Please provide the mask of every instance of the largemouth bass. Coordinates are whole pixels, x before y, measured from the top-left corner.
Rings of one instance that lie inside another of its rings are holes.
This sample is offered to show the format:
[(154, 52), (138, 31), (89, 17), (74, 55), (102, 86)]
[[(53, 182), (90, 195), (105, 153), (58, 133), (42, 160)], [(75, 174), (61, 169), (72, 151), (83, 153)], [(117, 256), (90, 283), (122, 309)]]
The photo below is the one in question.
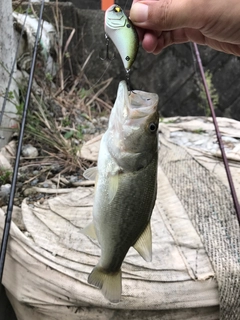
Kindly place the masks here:
[(100, 288), (105, 298), (114, 303), (120, 302), (122, 288), (121, 281), (121, 265), (130, 247), (133, 246), (146, 261), (151, 261), (152, 255), (152, 241), (150, 220), (156, 197), (157, 183), (158, 139), (158, 127), (159, 119), (157, 94), (140, 91), (129, 92), (125, 81), (121, 81), (119, 85), (117, 96), (109, 121), (109, 126), (101, 141), (97, 167), (85, 170), (84, 176), (89, 179), (96, 179), (94, 204), (93, 209), (93, 222), (83, 230), (84, 234), (98, 240), (101, 248), (101, 256), (98, 263), (89, 276), (88, 283)]

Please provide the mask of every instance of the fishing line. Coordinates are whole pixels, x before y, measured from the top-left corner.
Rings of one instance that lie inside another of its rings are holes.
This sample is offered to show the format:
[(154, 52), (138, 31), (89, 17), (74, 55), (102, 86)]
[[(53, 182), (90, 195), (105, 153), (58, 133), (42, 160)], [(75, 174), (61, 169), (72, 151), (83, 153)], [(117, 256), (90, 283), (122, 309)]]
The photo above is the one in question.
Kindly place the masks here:
[(7, 209), (3, 234), (1, 246), (0, 257), (0, 282), (2, 282), (2, 279), (4, 267), (6, 253), (9, 234), (13, 207), (14, 197), (16, 186), (18, 171), (19, 164), (23, 138), (24, 130), (25, 126), (28, 107), (30, 99), (32, 85), (34, 72), (38, 46), (40, 35), (42, 18), (44, 6), (44, 0), (42, 0), (40, 9), (38, 25), (37, 29), (35, 42), (33, 50), (32, 61), (30, 72), (28, 85), (27, 90), (23, 112), (19, 135), (18, 146), (16, 156), (10, 193), (9, 201)]
[(197, 61), (195, 51), (193, 47), (193, 43), (191, 41), (190, 43), (190, 47), (192, 56), (193, 62), (194, 73), (196, 74), (198, 79), (197, 79), (198, 81), (201, 80), (198, 73), (197, 66)]
[(18, 51), (19, 51), (20, 43), (22, 39), (24, 31), (24, 29), (28, 15), (29, 10), (30, 6), (30, 2), (29, 0), (26, 12), (24, 21), (23, 23), (21, 32), (19, 40), (17, 45), (16, 52), (13, 62), (9, 78), (8, 85), (6, 89), (5, 96), (4, 94), (4, 99), (2, 107), (2, 109), (0, 112), (0, 126), (1, 126), (3, 118), (4, 112), (5, 112), (6, 104), (10, 89), (10, 86), (12, 81), (15, 68), (16, 64)]
[(104, 71), (100, 77), (94, 84), (90, 86), (92, 88), (90, 89), (95, 89), (100, 81), (101, 81), (105, 74), (108, 70), (112, 62), (113, 61), (109, 61), (109, 64), (108, 62), (107, 66)]
[(197, 44), (193, 43), (194, 48), (197, 61), (202, 79), (209, 106), (211, 111), (213, 121), (217, 138), (222, 157), (226, 173), (230, 188), (231, 193), (239, 224), (240, 226), (240, 208), (235, 188), (230, 170), (228, 161), (226, 155), (225, 150), (222, 139), (218, 124), (217, 122), (215, 113), (209, 90), (204, 72), (202, 63), (200, 55)]
[(124, 6), (123, 10), (125, 10), (127, 6), (129, 0), (127, 0)]
[(105, 48), (107, 52), (106, 51), (106, 56), (107, 57), (103, 58), (100, 56), (100, 52), (98, 56), (99, 60), (104, 61), (109, 61), (109, 63), (107, 63), (107, 66), (104, 71), (100, 77), (95, 83), (90, 86), (90, 88), (94, 90), (97, 86), (98, 84), (102, 79), (108, 70), (110, 66), (112, 61), (116, 58), (114, 56), (113, 54), (113, 58), (109, 58), (108, 56), (109, 52), (109, 43), (111, 43), (111, 40), (106, 34), (105, 32), (105, 38), (106, 42), (105, 44)]

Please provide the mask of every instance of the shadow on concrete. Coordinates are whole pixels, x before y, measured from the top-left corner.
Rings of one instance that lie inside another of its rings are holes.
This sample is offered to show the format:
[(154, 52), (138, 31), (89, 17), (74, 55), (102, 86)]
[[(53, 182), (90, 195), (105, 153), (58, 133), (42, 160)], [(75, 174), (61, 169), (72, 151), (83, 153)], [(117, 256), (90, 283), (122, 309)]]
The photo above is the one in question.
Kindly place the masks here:
[(7, 297), (5, 292), (5, 288), (1, 285), (0, 286), (0, 319), (3, 320), (17, 320), (16, 316), (10, 303)]

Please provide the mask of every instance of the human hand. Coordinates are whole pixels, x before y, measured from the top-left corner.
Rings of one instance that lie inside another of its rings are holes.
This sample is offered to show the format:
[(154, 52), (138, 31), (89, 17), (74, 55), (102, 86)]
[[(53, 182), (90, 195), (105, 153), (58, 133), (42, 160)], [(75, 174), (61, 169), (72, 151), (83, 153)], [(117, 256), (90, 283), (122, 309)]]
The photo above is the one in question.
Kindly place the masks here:
[(134, 0), (130, 12), (130, 18), (133, 23), (137, 27), (143, 47), (146, 51), (157, 55), (162, 49), (170, 45), (192, 41), (203, 45), (207, 45), (217, 50), (240, 56), (240, 0), (146, 0)]

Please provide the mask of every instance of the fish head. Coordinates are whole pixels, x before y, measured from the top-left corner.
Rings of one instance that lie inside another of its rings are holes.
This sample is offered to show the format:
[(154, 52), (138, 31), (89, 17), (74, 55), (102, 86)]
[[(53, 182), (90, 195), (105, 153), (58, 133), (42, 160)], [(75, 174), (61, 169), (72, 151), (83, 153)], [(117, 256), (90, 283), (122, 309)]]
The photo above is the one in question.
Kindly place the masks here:
[(147, 166), (152, 159), (156, 154), (158, 150), (158, 132), (159, 118), (158, 101), (159, 99), (157, 94), (136, 90), (129, 92), (125, 81), (123, 81), (119, 84), (117, 96), (111, 115), (109, 122), (109, 140), (110, 144), (109, 147), (110, 152), (120, 166), (124, 168), (137, 169)]

